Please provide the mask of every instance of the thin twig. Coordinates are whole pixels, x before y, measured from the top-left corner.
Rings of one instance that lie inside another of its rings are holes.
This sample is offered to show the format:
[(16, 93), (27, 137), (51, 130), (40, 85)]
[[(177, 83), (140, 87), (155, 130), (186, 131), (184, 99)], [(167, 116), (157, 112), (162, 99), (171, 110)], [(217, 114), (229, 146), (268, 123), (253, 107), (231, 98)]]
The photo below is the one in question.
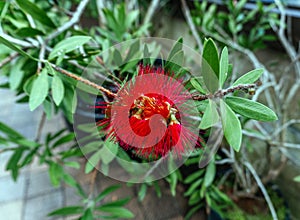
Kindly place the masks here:
[(282, 126), (278, 128), (273, 132), (272, 136), (273, 138), (277, 136), (280, 132), (290, 126), (290, 125), (300, 123), (300, 120), (294, 119), (292, 119), (290, 120), (282, 125)]
[[(271, 26), (273, 29), (278, 35), (279, 39), (284, 47), (287, 53), (292, 61), (297, 59), (297, 53), (294, 48), (288, 40), (285, 35), (286, 19), (286, 11), (281, 1), (279, 0), (275, 0), (275, 3), (278, 8), (280, 12), (281, 17), (280, 18), (280, 22), (279, 31), (278, 28), (274, 25), (276, 24), (271, 23)], [(300, 62), (295, 62), (295, 69), (298, 75), (299, 78), (300, 76)]]
[(258, 86), (255, 84), (246, 84), (244, 85), (239, 85), (226, 89), (223, 90), (223, 89), (217, 91), (213, 94), (201, 95), (202, 94), (193, 95), (193, 99), (199, 101), (207, 100), (208, 99), (221, 98), (230, 93), (232, 93), (239, 90), (247, 90), (251, 88), (255, 88)]
[(189, 9), (187, 5), (185, 0), (181, 0), (183, 12), (190, 29), (195, 39), (197, 44), (200, 51), (202, 51), (203, 47), (201, 39), (198, 33), (195, 25), (192, 19), (192, 17)]
[(4, 33), (0, 33), (0, 37), (2, 37), (8, 41), (10, 41), (10, 42), (20, 46), (29, 48), (30, 47), (37, 46), (38, 44), (37, 45), (33, 45), (33, 44), (26, 41), (25, 41), (18, 39), (12, 37)]
[(1, 68), (5, 65), (10, 62), (14, 59), (20, 54), (16, 52), (12, 54), (4, 59), (0, 62), (0, 68)]
[(262, 192), (268, 205), (272, 216), (274, 220), (278, 220), (277, 214), (274, 207), (272, 202), (266, 189), (260, 178), (253, 167), (249, 162), (244, 162), (245, 167), (246, 166), (253, 176)]
[(287, 148), (297, 149), (300, 150), (300, 144), (289, 143), (285, 142), (284, 143), (273, 141), (269, 143), (272, 144), (270, 145), (277, 146)]
[(99, 25), (100, 27), (104, 27), (106, 23), (106, 21), (103, 11), (104, 7), (105, 9), (104, 5), (104, 1), (102, 0), (96, 0), (96, 4), (98, 13), (98, 19)]
[(152, 0), (150, 5), (146, 13), (145, 17), (143, 21), (143, 25), (141, 26), (143, 26), (149, 23), (151, 20), (153, 16), (159, 5), (160, 1), (158, 0)]
[(90, 188), (90, 194), (91, 196), (94, 192), (95, 183), (98, 172), (99, 172), (97, 168), (96, 169), (96, 166), (92, 172), (90, 180), (90, 185), (91, 183)]
[(71, 19), (63, 25), (59, 27), (56, 31), (52, 33), (46, 38), (46, 42), (47, 42), (52, 39), (56, 37), (73, 26), (74, 25), (79, 22), (81, 16), (86, 7), (89, 2), (89, 0), (82, 0), (78, 6)]
[(118, 95), (101, 86), (96, 84), (96, 83), (90, 81), (72, 73), (65, 70), (53, 64), (50, 64), (55, 70), (71, 78), (77, 80), (75, 81), (81, 82), (100, 91), (112, 97), (116, 97)]
[(35, 140), (37, 142), (39, 142), (41, 137), (42, 131), (45, 124), (46, 118), (46, 113), (43, 111), (40, 121), (38, 128), (37, 133)]

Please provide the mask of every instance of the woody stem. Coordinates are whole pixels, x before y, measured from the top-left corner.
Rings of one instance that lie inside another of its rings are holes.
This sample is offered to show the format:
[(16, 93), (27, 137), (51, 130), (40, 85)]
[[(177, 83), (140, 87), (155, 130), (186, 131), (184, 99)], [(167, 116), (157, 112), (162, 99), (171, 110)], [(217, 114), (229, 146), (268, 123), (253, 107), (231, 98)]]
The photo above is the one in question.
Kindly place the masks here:
[(115, 97), (118, 95), (105, 88), (97, 84), (79, 76), (63, 69), (53, 64), (50, 64), (55, 70), (77, 81), (81, 82), (98, 90), (108, 95), (108, 96)]
[(209, 99), (220, 98), (221, 98), (230, 93), (232, 93), (239, 90), (244, 90), (253, 89), (257, 87), (257, 85), (255, 84), (246, 84), (244, 85), (239, 85), (232, 87), (229, 88), (224, 90), (222, 89), (217, 91), (213, 94), (208, 94), (204, 95), (198, 94), (192, 96), (194, 100), (201, 101)]

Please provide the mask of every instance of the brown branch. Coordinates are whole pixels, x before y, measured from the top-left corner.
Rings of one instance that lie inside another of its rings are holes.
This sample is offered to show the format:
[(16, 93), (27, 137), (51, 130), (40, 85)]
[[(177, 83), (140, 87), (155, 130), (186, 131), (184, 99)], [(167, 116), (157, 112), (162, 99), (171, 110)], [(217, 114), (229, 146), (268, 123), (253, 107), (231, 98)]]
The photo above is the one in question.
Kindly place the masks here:
[(208, 99), (221, 98), (230, 93), (232, 93), (236, 91), (241, 90), (247, 91), (249, 89), (253, 89), (257, 87), (257, 84), (242, 84), (244, 85), (239, 85), (223, 90), (222, 89), (217, 91), (213, 94), (199, 95), (201, 94), (193, 95), (193, 99), (199, 101), (207, 100)]
[(45, 124), (46, 116), (46, 114), (47, 113), (43, 112), (41, 117), (40, 122), (38, 126), (37, 134), (35, 140), (37, 142), (39, 142), (41, 137), (42, 131)]
[(55, 70), (79, 82), (85, 83), (84, 84), (94, 88), (108, 95), (108, 96), (115, 97), (118, 95), (105, 88), (95, 83), (81, 77), (65, 70), (53, 64), (50, 64)]
[(0, 62), (0, 68), (1, 68), (5, 65), (11, 61), (19, 55), (19, 53), (15, 52), (17, 53), (14, 53), (4, 59)]
[(95, 184), (97, 175), (98, 173), (98, 169), (95, 167), (91, 174), (90, 181), (90, 185), (91, 183), (90, 187), (89, 191), (90, 189), (90, 194), (92, 195), (94, 191)]

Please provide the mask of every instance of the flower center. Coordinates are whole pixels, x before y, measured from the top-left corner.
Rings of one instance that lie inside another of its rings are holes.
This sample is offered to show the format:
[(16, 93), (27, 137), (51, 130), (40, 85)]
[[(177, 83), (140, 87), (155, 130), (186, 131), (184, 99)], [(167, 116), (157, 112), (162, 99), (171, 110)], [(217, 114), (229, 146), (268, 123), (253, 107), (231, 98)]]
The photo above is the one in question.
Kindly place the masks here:
[(135, 100), (130, 109), (129, 115), (129, 119), (130, 118), (134, 117), (141, 120), (149, 120), (153, 115), (158, 114), (159, 114), (165, 119), (164, 124), (168, 126), (170, 124), (175, 124), (173, 123), (179, 124), (179, 116), (178, 111), (173, 102), (163, 95), (150, 93), (141, 96)]

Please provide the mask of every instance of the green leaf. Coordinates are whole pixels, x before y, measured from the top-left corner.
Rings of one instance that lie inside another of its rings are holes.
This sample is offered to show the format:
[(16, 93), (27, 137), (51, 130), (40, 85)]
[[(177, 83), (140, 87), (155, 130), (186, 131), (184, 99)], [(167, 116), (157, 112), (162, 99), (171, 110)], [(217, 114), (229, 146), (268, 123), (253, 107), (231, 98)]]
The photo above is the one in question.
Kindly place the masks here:
[(125, 208), (121, 207), (100, 207), (96, 209), (103, 212), (107, 212), (110, 213), (114, 216), (117, 216), (119, 218), (133, 218), (134, 216), (134, 214), (132, 212)]
[(203, 52), (202, 56), (202, 60), (201, 73), (203, 77), (206, 86), (210, 92), (214, 93), (218, 89), (219, 85), (218, 79), (219, 75), (219, 62), (218, 51), (216, 46), (212, 39), (208, 39), (204, 44)]
[(37, 20), (43, 24), (47, 25), (47, 26), (55, 28), (55, 24), (53, 22), (48, 16), (46, 12), (38, 7), (37, 6), (37, 5), (27, 0), (16, 0), (16, 1), (22, 10), (26, 13), (30, 15), (36, 20)]
[[(191, 218), (195, 212), (196, 213), (203, 205), (202, 203), (198, 205), (189, 210), (184, 219), (184, 220), (188, 220), (191, 219)], [(205, 2), (204, 0), (203, 4)]]
[(60, 215), (63, 216), (78, 214), (80, 214), (84, 211), (83, 207), (79, 206), (66, 206), (68, 207), (64, 207), (51, 212), (51, 213), (48, 214), (48, 216)]
[(179, 38), (174, 45), (171, 50), (168, 56), (167, 61), (170, 61), (176, 53), (177, 53), (182, 50), (182, 48), (183, 38)]
[(189, 206), (195, 205), (196, 204), (200, 202), (201, 198), (198, 191), (195, 191), (190, 197), (188, 202)]
[(71, 174), (66, 173), (65, 172), (62, 176), (63, 181), (65, 182), (72, 187), (76, 187), (77, 186), (77, 182), (76, 181), (73, 177), (74, 176), (69, 175)]
[(216, 171), (216, 167), (214, 161), (211, 161), (208, 165), (206, 169), (205, 175), (204, 178), (204, 183), (205, 187), (207, 187), (211, 185), (215, 177)]
[(75, 135), (74, 133), (70, 133), (62, 137), (58, 140), (52, 145), (52, 148), (56, 148), (56, 147), (69, 142), (74, 140), (75, 139)]
[(64, 97), (64, 86), (62, 81), (58, 75), (59, 74), (55, 74), (52, 81), (52, 94), (54, 102), (58, 107), (59, 105), (62, 101)]
[(106, 141), (103, 147), (100, 151), (101, 157), (102, 162), (105, 164), (109, 164), (116, 156), (119, 148), (118, 144), (114, 143), (113, 142), (108, 140), (109, 141)]
[(80, 219), (81, 220), (94, 220), (93, 214), (91, 209), (87, 209), (87, 211), (86, 209), (83, 215)]
[(108, 187), (105, 189), (96, 197), (95, 202), (98, 202), (105, 198), (106, 196), (120, 188), (120, 185), (115, 185)]
[(102, 152), (100, 150), (98, 151), (91, 156), (88, 160), (86, 164), (85, 171), (86, 174), (91, 172), (94, 168), (99, 162), (102, 156)]
[(300, 182), (300, 176), (296, 176), (296, 178), (295, 176), (293, 180), (296, 182)]
[(91, 40), (91, 37), (87, 36), (73, 36), (71, 37), (70, 37), (61, 41), (57, 44), (55, 46), (49, 55), (49, 58), (50, 60), (58, 56), (62, 53), (67, 53), (74, 50), (78, 48), (86, 43)]
[(253, 83), (258, 80), (263, 73), (265, 71), (262, 69), (257, 69), (253, 70), (245, 74), (239, 78), (234, 82), (232, 86), (235, 86), (241, 84), (249, 84)]
[(202, 129), (207, 129), (211, 127), (219, 121), (219, 117), (216, 104), (214, 101), (210, 100), (209, 99), (209, 104), (207, 106), (203, 116), (201, 120), (201, 122), (199, 128)]
[(32, 89), (33, 84), (35, 80), (38, 76), (36, 75), (37, 74), (33, 75), (27, 79), (24, 85), (23, 84), (23, 89), (28, 96), (29, 96)]
[(176, 171), (170, 174), (170, 190), (173, 197), (176, 195), (176, 188), (178, 180), (178, 178), (176, 172)]
[(50, 180), (53, 185), (53, 186), (58, 187), (60, 183), (60, 180), (63, 174), (63, 170), (61, 166), (56, 163), (52, 162), (50, 164), (49, 172)]
[(249, 118), (262, 121), (273, 121), (278, 119), (276, 115), (271, 109), (260, 103), (254, 101), (239, 97), (226, 97), (225, 101), (233, 110), (241, 115), (246, 117)]
[(203, 179), (201, 178), (199, 179), (192, 183), (192, 184), (189, 188), (184, 194), (184, 196), (189, 196), (193, 194), (196, 189), (197, 191), (197, 189), (201, 184), (203, 181)]
[(32, 111), (37, 108), (37, 107), (43, 103), (48, 94), (49, 87), (48, 82), (48, 77), (46, 68), (44, 68), (37, 78), (34, 80), (30, 94), (29, 103), (30, 110)]
[(212, 39), (210, 37), (205, 43), (203, 49), (202, 59), (204, 59), (210, 66), (214, 73), (218, 78), (219, 75), (219, 61), (218, 50), (216, 45)]
[(24, 136), (19, 133), (12, 128), (1, 122), (0, 123), (0, 131), (4, 133), (9, 137), (16, 139), (24, 139)]
[(52, 113), (52, 108), (53, 106), (51, 102), (46, 99), (45, 99), (43, 103), (44, 112), (46, 113), (47, 119), (51, 119)]
[(203, 170), (198, 170), (193, 173), (187, 177), (184, 181), (185, 184), (189, 184), (193, 182), (198, 178), (200, 178), (204, 172), (204, 168)]
[(192, 78), (190, 81), (193, 87), (198, 91), (203, 94), (206, 94), (207, 92), (205, 88), (203, 88), (202, 84), (201, 86), (201, 82), (200, 80), (204, 81), (202, 80), (204, 79), (199, 77), (197, 78)]
[(221, 114), (223, 129), (225, 137), (228, 143), (235, 151), (239, 151), (240, 147), (241, 147), (242, 133), (241, 125), (239, 120), (235, 114), (229, 106), (222, 100), (220, 100), (221, 112)]
[(130, 46), (130, 47), (129, 51), (127, 55), (124, 63), (129, 63), (136, 60), (133, 58), (137, 58), (137, 55), (140, 49), (140, 42), (139, 40), (135, 40)]
[(182, 66), (183, 65), (184, 57), (184, 52), (182, 51), (180, 51), (175, 54), (174, 55), (171, 59), (167, 61), (165, 68), (166, 68), (171, 71), (177, 73)]
[(65, 165), (69, 167), (76, 168), (74, 169), (79, 169), (80, 168), (80, 164), (78, 162), (74, 161), (68, 161), (64, 162), (64, 166)]
[(21, 61), (19, 61), (13, 65), (10, 72), (9, 78), (10, 88), (13, 90), (17, 89), (22, 81), (22, 80), (24, 76), (24, 71), (22, 70), (23, 62)]
[(25, 149), (26, 148), (19, 148), (17, 149), (16, 149), (13, 155), (12, 155), (7, 163), (6, 168), (6, 170), (13, 169), (18, 167), (18, 163), (22, 156)]
[(44, 35), (44, 33), (40, 30), (33, 28), (29, 27), (25, 27), (20, 29), (16, 32), (16, 36), (17, 35), (23, 38), (30, 37), (34, 37), (38, 35)]
[(115, 49), (113, 53), (113, 60), (114, 64), (118, 67), (122, 65), (123, 63), (122, 57), (118, 49)]
[(118, 207), (126, 205), (130, 200), (130, 198), (124, 198), (126, 199), (122, 199), (115, 201), (106, 203), (100, 206), (103, 207)]
[(227, 47), (223, 47), (225, 48), (222, 50), (220, 61), (219, 79), (219, 88), (222, 88), (224, 84), (225, 80), (226, 81), (228, 73), (228, 51)]
[(144, 182), (141, 186), (141, 187), (138, 193), (138, 199), (139, 201), (143, 201), (144, 197), (145, 198), (147, 191), (147, 186)]
[(9, 41), (4, 38), (0, 36), (0, 43), (1, 43), (13, 50), (19, 53), (24, 56), (36, 61), (40, 61), (39, 60), (33, 57), (32, 56), (21, 49), (17, 47)]

